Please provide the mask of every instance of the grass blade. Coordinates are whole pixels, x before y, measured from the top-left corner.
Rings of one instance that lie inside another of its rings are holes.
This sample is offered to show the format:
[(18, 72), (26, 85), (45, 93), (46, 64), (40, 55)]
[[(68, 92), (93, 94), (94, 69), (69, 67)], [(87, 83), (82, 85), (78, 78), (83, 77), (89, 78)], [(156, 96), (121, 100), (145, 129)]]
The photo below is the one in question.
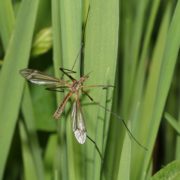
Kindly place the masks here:
[(11, 37), (11, 33), (12, 33), (15, 21), (14, 13), (13, 11), (12, 2), (9, 0), (1, 0), (0, 3), (0, 34), (2, 39), (2, 43), (5, 51), (7, 50), (10, 37)]
[[(110, 2), (98, 1), (91, 1), (90, 8), (90, 12), (87, 27), (86, 36), (85, 53), (84, 70), (85, 74), (92, 71), (91, 76), (88, 81), (88, 84), (110, 84), (114, 85), (116, 68), (116, 64), (118, 44), (119, 8), (119, 2), (116, 0)], [(88, 129), (88, 133), (91, 138), (95, 140), (102, 153), (104, 151), (106, 156), (107, 151), (105, 153), (106, 142), (104, 145), (103, 142), (107, 135), (107, 131), (108, 127), (110, 114), (102, 109), (96, 105), (92, 105), (83, 108), (85, 112), (86, 116), (86, 124)], [(87, 159), (91, 160), (86, 163), (86, 179), (99, 179), (101, 176), (101, 160), (98, 156), (98, 154), (95, 149), (93, 144), (87, 143), (86, 150)], [(107, 99), (112, 99), (112, 89), (105, 91), (101, 89), (91, 89), (90, 93), (94, 100), (105, 106), (111, 110), (111, 102), (106, 102)], [(105, 159), (105, 163), (109, 163), (110, 159)], [(105, 132), (103, 127), (107, 126)], [(111, 158), (110, 156), (107, 157)]]
[(27, 66), (30, 52), (33, 33), (38, 5), (38, 0), (34, 1), (29, 0), (23, 1), (17, 17), (15, 29), (12, 35), (11, 41), (9, 44), (3, 65), (1, 72), (0, 81), (0, 125), (1, 123), (0, 130), (1, 134), (0, 143), (3, 148), (0, 149), (0, 179), (2, 179), (5, 166), (13, 134), (18, 114), (19, 110), (20, 102), (23, 89), (23, 84), (24, 80), (22, 78), (19, 74), (19, 70)]
[(165, 167), (163, 168), (154, 175), (151, 179), (152, 180), (167, 179), (171, 179), (176, 180), (180, 178), (180, 162), (178, 161), (174, 161), (170, 163)]
[(166, 112), (164, 115), (164, 116), (167, 121), (179, 135), (180, 133), (180, 128), (179, 124), (175, 118), (174, 117), (173, 118), (171, 114), (170, 116), (170, 114)]
[[(41, 154), (41, 150), (39, 145), (38, 138), (36, 132), (35, 124), (35, 120), (33, 112), (33, 105), (32, 105), (30, 93), (28, 87), (26, 87), (24, 93), (22, 101), (22, 112), (25, 120), (25, 124), (27, 133), (26, 135), (28, 140), (29, 149), (31, 152), (32, 159), (33, 161), (33, 165), (35, 168), (37, 179), (42, 180), (44, 179), (44, 172), (42, 159)], [(22, 125), (20, 124), (20, 128), (22, 131), (23, 134), (24, 132), (23, 127), (21, 127)]]
[(130, 179), (131, 162), (131, 138), (130, 140), (129, 136), (127, 132), (125, 135), (123, 146), (123, 147), (121, 155), (121, 158), (119, 166), (119, 170), (117, 178), (118, 180), (125, 179), (127, 180)]
[(24, 172), (24, 179), (29, 180), (31, 179), (38, 180), (38, 176), (37, 176), (35, 167), (33, 161), (32, 155), (28, 142), (28, 137), (25, 126), (24, 125), (22, 121), (23, 120), (20, 120), (19, 125), (19, 129), (21, 138), (22, 154), (23, 158)]
[[(150, 76), (144, 101), (142, 104), (142, 109), (139, 111), (142, 112), (140, 119), (142, 123), (147, 123), (142, 126), (145, 127), (150, 127), (149, 132), (143, 128), (141, 129), (143, 136), (142, 142), (147, 142), (148, 144), (147, 146), (149, 150), (147, 153), (136, 152), (134, 155), (135, 158), (133, 162), (139, 170), (133, 171), (136, 175), (132, 174), (132, 177), (145, 179), (145, 173), (141, 172), (147, 172), (148, 166), (149, 168), (149, 163), (153, 148), (156, 136), (158, 131), (163, 109), (165, 105), (165, 103), (171, 82), (171, 80), (174, 70), (175, 65), (180, 42), (179, 43), (180, 37), (178, 37), (180, 33), (180, 27), (177, 23), (177, 19), (175, 18), (180, 18), (180, 4), (178, 1), (174, 15), (174, 16), (170, 25), (169, 30), (168, 27), (169, 17), (171, 4), (169, 4), (168, 8), (165, 15), (164, 24), (166, 28), (162, 28), (163, 34), (158, 35), (160, 39), (164, 36), (163, 40), (165, 40), (165, 47), (163, 51), (163, 44), (158, 44), (155, 50), (155, 54), (153, 58), (154, 59), (151, 70), (156, 73), (151, 72)], [(140, 163), (138, 168), (137, 159)], [(166, 40), (166, 31), (168, 28), (167, 36)], [(142, 162), (144, 158), (144, 164)], [(159, 41), (160, 43), (164, 41)], [(157, 59), (160, 61), (155, 61)], [(157, 50), (160, 48), (160, 51)], [(166, 77), (166, 80), (163, 78)], [(140, 129), (138, 132), (140, 133)], [(156, 68), (155, 66), (156, 63)], [(151, 109), (150, 107), (151, 104)], [(153, 128), (152, 126), (153, 123)]]

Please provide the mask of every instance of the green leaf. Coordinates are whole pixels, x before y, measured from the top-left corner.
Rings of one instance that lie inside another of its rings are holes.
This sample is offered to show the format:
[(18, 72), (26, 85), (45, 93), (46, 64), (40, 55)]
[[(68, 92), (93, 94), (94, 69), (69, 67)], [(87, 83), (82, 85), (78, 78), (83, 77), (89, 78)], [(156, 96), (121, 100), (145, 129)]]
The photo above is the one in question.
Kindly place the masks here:
[(23, 84), (24, 80), (19, 74), (19, 70), (27, 66), (30, 53), (32, 39), (38, 5), (38, 0), (35, 1), (27, 0), (22, 2), (17, 18), (15, 28), (11, 37), (12, 37), (7, 50), (2, 69), (1, 68), (0, 85), (0, 125), (1, 123), (0, 130), (1, 134), (0, 143), (3, 148), (0, 148), (0, 179), (2, 179), (5, 166), (8, 155), (11, 142), (13, 135), (16, 122), (18, 116), (20, 103), (23, 89)]
[(51, 49), (49, 48), (52, 48), (52, 28), (50, 27), (46, 28), (45, 28), (41, 30), (41, 31), (37, 33), (34, 39), (34, 41), (32, 47), (32, 54), (33, 56), (37, 56), (47, 52), (47, 51)]
[[(118, 38), (119, 16), (119, 3), (117, 0), (109, 1), (96, 1), (92, 0), (90, 4), (90, 12), (86, 32), (85, 52), (84, 69), (85, 74), (89, 72), (92, 72), (87, 82), (88, 85), (105, 84), (103, 85), (109, 84), (114, 85), (115, 80), (118, 44)], [(86, 123), (87, 128), (87, 132), (90, 137), (95, 140), (96, 144), (99, 146), (100, 150), (104, 155), (104, 165), (108, 165), (101, 171), (102, 166), (100, 157), (96, 151), (93, 144), (87, 142), (86, 149), (86, 153), (87, 159), (91, 160), (86, 163), (86, 179), (97, 179), (101, 178), (103, 172), (110, 172), (114, 168), (110, 163), (114, 161), (114, 157), (112, 155), (114, 152), (110, 146), (106, 146), (106, 141), (108, 133), (110, 118), (110, 114), (96, 104), (92, 104), (87, 106), (83, 107), (84, 115)], [(99, 88), (89, 89), (89, 94), (93, 97), (94, 101), (99, 103), (108, 109), (111, 109), (112, 101), (107, 102), (108, 99), (112, 99), (113, 88), (110, 88), (106, 91)], [(106, 152), (106, 147), (110, 149), (110, 152)], [(115, 118), (111, 118), (116, 122), (119, 121)], [(90, 103), (89, 98), (85, 102)], [(108, 166), (108, 171), (105, 170)], [(110, 178), (106, 176), (108, 179)]]
[(180, 161), (174, 161), (170, 163), (155, 174), (151, 179), (152, 180), (167, 180), (165, 179), (178, 180), (180, 177)]
[(180, 133), (180, 126), (178, 122), (173, 116), (166, 112), (164, 115), (164, 116), (167, 121), (173, 128), (179, 135)]
[[(121, 156), (119, 167), (119, 170), (117, 178), (118, 180), (125, 179), (127, 180), (130, 179), (131, 162), (131, 140), (128, 133), (126, 132), (123, 145)], [(130, 129), (129, 126), (128, 128)]]
[[(36, 173), (37, 179), (42, 180), (44, 179), (44, 171), (42, 159), (41, 150), (39, 145), (38, 138), (36, 131), (35, 120), (33, 109), (33, 105), (32, 105), (30, 93), (28, 88), (26, 86), (24, 93), (22, 101), (22, 113), (24, 117), (25, 123), (24, 128), (26, 128), (26, 135), (23, 136), (24, 132), (23, 127), (22, 128), (22, 133), (23, 133), (21, 137), (26, 139), (26, 140), (23, 144), (29, 147), (27, 147), (33, 161), (33, 164), (30, 164), (35, 167), (35, 171)], [(28, 162), (24, 162), (25, 164), (23, 165), (27, 166), (27, 170), (29, 166)], [(26, 158), (26, 154), (24, 157), (24, 161)], [(27, 140), (28, 142), (28, 143), (26, 142)], [(21, 124), (20, 127), (22, 126)], [(28, 137), (25, 137), (26, 136)], [(25, 175), (26, 177), (26, 174)]]
[(36, 169), (34, 165), (33, 160), (32, 154), (28, 143), (28, 137), (27, 133), (25, 129), (25, 127), (22, 121), (20, 121), (19, 124), (19, 129), (21, 138), (22, 154), (23, 158), (24, 172), (24, 179), (29, 180), (31, 179), (38, 180), (37, 174), (36, 173)]
[[(139, 119), (139, 123), (143, 127), (147, 127), (148, 129), (144, 128), (138, 129), (135, 131), (142, 134), (141, 137), (143, 137), (142, 141), (147, 143), (147, 147), (149, 151), (145, 153), (136, 150), (134, 154), (133, 167), (135, 164), (137, 169), (132, 172), (136, 173), (131, 175), (136, 179), (145, 178), (147, 170), (148, 169), (155, 141), (159, 127), (163, 110), (165, 106), (166, 100), (171, 83), (172, 77), (177, 59), (179, 49), (180, 39), (180, 26), (177, 22), (180, 17), (180, 2), (178, 2), (175, 9), (172, 20), (168, 28), (169, 21), (171, 4), (168, 4), (167, 8), (169, 8), (165, 12), (164, 21), (164, 25), (162, 24), (165, 28), (162, 28), (162, 33), (159, 33), (159, 38), (157, 42), (158, 43), (154, 50), (153, 63), (151, 67), (151, 71), (148, 82), (144, 101), (141, 106), (142, 106), (139, 112), (141, 112)], [(140, 163), (137, 164), (138, 160)], [(167, 30), (167, 35), (165, 34)]]
[(12, 31), (13, 31), (15, 20), (13, 9), (12, 2), (9, 0), (1, 0), (0, 3), (0, 35), (2, 39), (3, 46), (5, 51), (7, 50), (9, 41), (11, 36)]
[[(55, 175), (56, 172), (58, 172), (58, 171), (60, 167), (58, 167), (57, 159), (59, 159), (58, 155), (61, 153), (57, 152), (61, 149), (58, 148), (58, 137), (55, 133), (55, 135), (51, 135), (48, 139), (48, 140), (45, 153), (44, 160), (45, 170), (45, 174), (46, 180), (51, 180), (54, 176), (54, 180), (56, 176)], [(58, 174), (59, 177), (59, 174), (57, 173)]]
[[(164, 121), (163, 112), (171, 112), (177, 116), (179, 112), (179, 63), (177, 63), (180, 41), (180, 14), (179, 1), (165, 1), (155, 0), (151, 1), (145, 0), (136, 1), (130, 0), (114, 0), (110, 1), (96, 0), (75, 0), (54, 0), (50, 1), (38, 0), (12, 0), (0, 0), (0, 7), (0, 133), (0, 179), (41, 179), (83, 180), (87, 179), (132, 179), (139, 180), (150, 179), (156, 166), (161, 167), (173, 160), (179, 158), (179, 138), (175, 131), (179, 132), (178, 124), (169, 114), (165, 113), (166, 120), (174, 127), (172, 128)], [(73, 96), (68, 102), (60, 120), (56, 121), (51, 117), (56, 109), (62, 102), (69, 89), (63, 93), (47, 91), (42, 88), (26, 82), (26, 87), (23, 93), (23, 85), (24, 79), (19, 75), (19, 70), (28, 66), (28, 60), (31, 56), (29, 67), (42, 71), (50, 75), (67, 80), (72, 83), (66, 75), (59, 71), (59, 67), (65, 68), (76, 71), (72, 76), (78, 80), (82, 76), (89, 73), (89, 78), (84, 82), (84, 86), (89, 85), (115, 85), (115, 88), (104, 89), (97, 87), (86, 89), (96, 103), (92, 102), (86, 95), (80, 93), (79, 96), (88, 136), (95, 141), (96, 145), (87, 138), (85, 144), (80, 145), (77, 141), (72, 130), (72, 118), (71, 120), (72, 104), (77, 96)], [(147, 151), (140, 147), (128, 134), (122, 123), (122, 119), (131, 126), (130, 130), (139, 143), (146, 147)], [(159, 161), (154, 161), (157, 152), (153, 149), (160, 142), (163, 146), (163, 155)], [(156, 140), (160, 125), (162, 119), (161, 136)], [(164, 130), (164, 125), (170, 127), (171, 134)], [(103, 161), (96, 150), (97, 145), (103, 157)], [(20, 147), (20, 159), (15, 156)], [(84, 39), (84, 47), (82, 48), (82, 41)], [(18, 143), (22, 139), (22, 146)], [(86, 25), (85, 32), (82, 28)], [(90, 10), (88, 15), (89, 6)]]

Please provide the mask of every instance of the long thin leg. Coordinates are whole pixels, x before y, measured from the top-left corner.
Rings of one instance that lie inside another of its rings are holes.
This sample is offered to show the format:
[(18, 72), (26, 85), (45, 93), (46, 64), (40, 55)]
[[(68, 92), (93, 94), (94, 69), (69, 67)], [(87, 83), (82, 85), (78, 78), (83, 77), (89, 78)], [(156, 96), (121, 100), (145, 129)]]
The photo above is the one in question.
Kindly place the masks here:
[(58, 68), (61, 69), (68, 73), (75, 73), (77, 72), (66, 68)]
[(89, 93), (83, 90), (81, 91), (93, 102), (94, 102), (93, 98), (88, 94)]
[(61, 115), (64, 110), (66, 104), (69, 98), (71, 97), (72, 93), (73, 92), (69, 92), (65, 97), (64, 99), (55, 112), (53, 116), (55, 119), (59, 119)]
[(98, 102), (94, 101), (93, 99), (86, 91), (82, 90), (82, 91), (90, 100), (96, 104), (97, 104), (106, 111), (108, 112), (118, 119), (121, 120), (121, 121), (126, 129), (130, 137), (142, 148), (147, 151), (148, 149), (139, 142), (133, 135), (129, 129), (126, 123), (123, 118), (118, 115), (114, 112), (105, 107)]
[(94, 144), (97, 151), (101, 159), (102, 161), (103, 159), (103, 157), (100, 151), (100, 150), (97, 145), (95, 141), (87, 135), (87, 138)]
[(103, 89), (114, 88), (116, 87), (112, 85), (86, 85), (88, 86), (84, 85), (86, 86), (82, 86), (82, 88), (96, 88), (97, 87), (98, 88), (99, 87)]
[(46, 90), (50, 91), (63, 92), (64, 92), (64, 89), (59, 89), (59, 90), (56, 88), (46, 88)]
[(74, 78), (69, 74), (62, 68), (59, 69), (68, 77), (69, 77), (72, 81), (77, 79)]

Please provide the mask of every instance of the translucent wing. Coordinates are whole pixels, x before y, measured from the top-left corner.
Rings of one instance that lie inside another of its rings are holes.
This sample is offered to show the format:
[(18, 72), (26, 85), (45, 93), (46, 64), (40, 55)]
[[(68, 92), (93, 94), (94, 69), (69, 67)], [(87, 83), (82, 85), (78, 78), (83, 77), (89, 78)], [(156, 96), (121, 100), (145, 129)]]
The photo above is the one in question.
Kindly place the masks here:
[(21, 71), (20, 69), (20, 74), (26, 79), (32, 83), (40, 85), (53, 86), (58, 86), (58, 87), (62, 86), (66, 86), (66, 81), (64, 81), (54, 77), (52, 77), (41, 72), (37, 70), (29, 69), (22, 69)]
[(86, 131), (85, 124), (82, 114), (80, 106), (80, 104), (79, 100), (75, 101), (73, 104), (72, 115), (73, 131), (75, 136), (77, 140), (80, 144), (84, 144), (86, 140)]

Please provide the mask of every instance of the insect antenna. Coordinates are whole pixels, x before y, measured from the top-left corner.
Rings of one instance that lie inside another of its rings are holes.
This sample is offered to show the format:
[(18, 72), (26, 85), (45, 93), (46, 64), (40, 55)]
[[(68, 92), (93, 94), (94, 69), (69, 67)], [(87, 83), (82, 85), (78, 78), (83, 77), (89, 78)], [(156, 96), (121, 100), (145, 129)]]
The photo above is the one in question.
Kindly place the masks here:
[[(81, 37), (82, 41), (81, 39), (81, 45), (78, 53), (76, 57), (73, 65), (71, 69), (72, 71), (74, 68), (76, 63), (79, 56), (81, 55), (81, 64), (84, 64), (82, 62), (84, 58), (83, 52), (84, 44), (85, 35), (86, 27), (89, 15), (90, 7), (89, 5), (87, 14), (86, 18), (85, 23), (82, 28), (82, 39)], [(80, 72), (81, 75), (84, 73)]]
[(67, 69), (61, 68), (59, 68), (61, 72), (62, 70), (63, 74), (64, 75), (65, 75), (71, 79), (72, 81), (76, 79), (72, 77), (69, 72), (74, 73), (76, 72), (74, 71), (68, 70), (67, 72)]

